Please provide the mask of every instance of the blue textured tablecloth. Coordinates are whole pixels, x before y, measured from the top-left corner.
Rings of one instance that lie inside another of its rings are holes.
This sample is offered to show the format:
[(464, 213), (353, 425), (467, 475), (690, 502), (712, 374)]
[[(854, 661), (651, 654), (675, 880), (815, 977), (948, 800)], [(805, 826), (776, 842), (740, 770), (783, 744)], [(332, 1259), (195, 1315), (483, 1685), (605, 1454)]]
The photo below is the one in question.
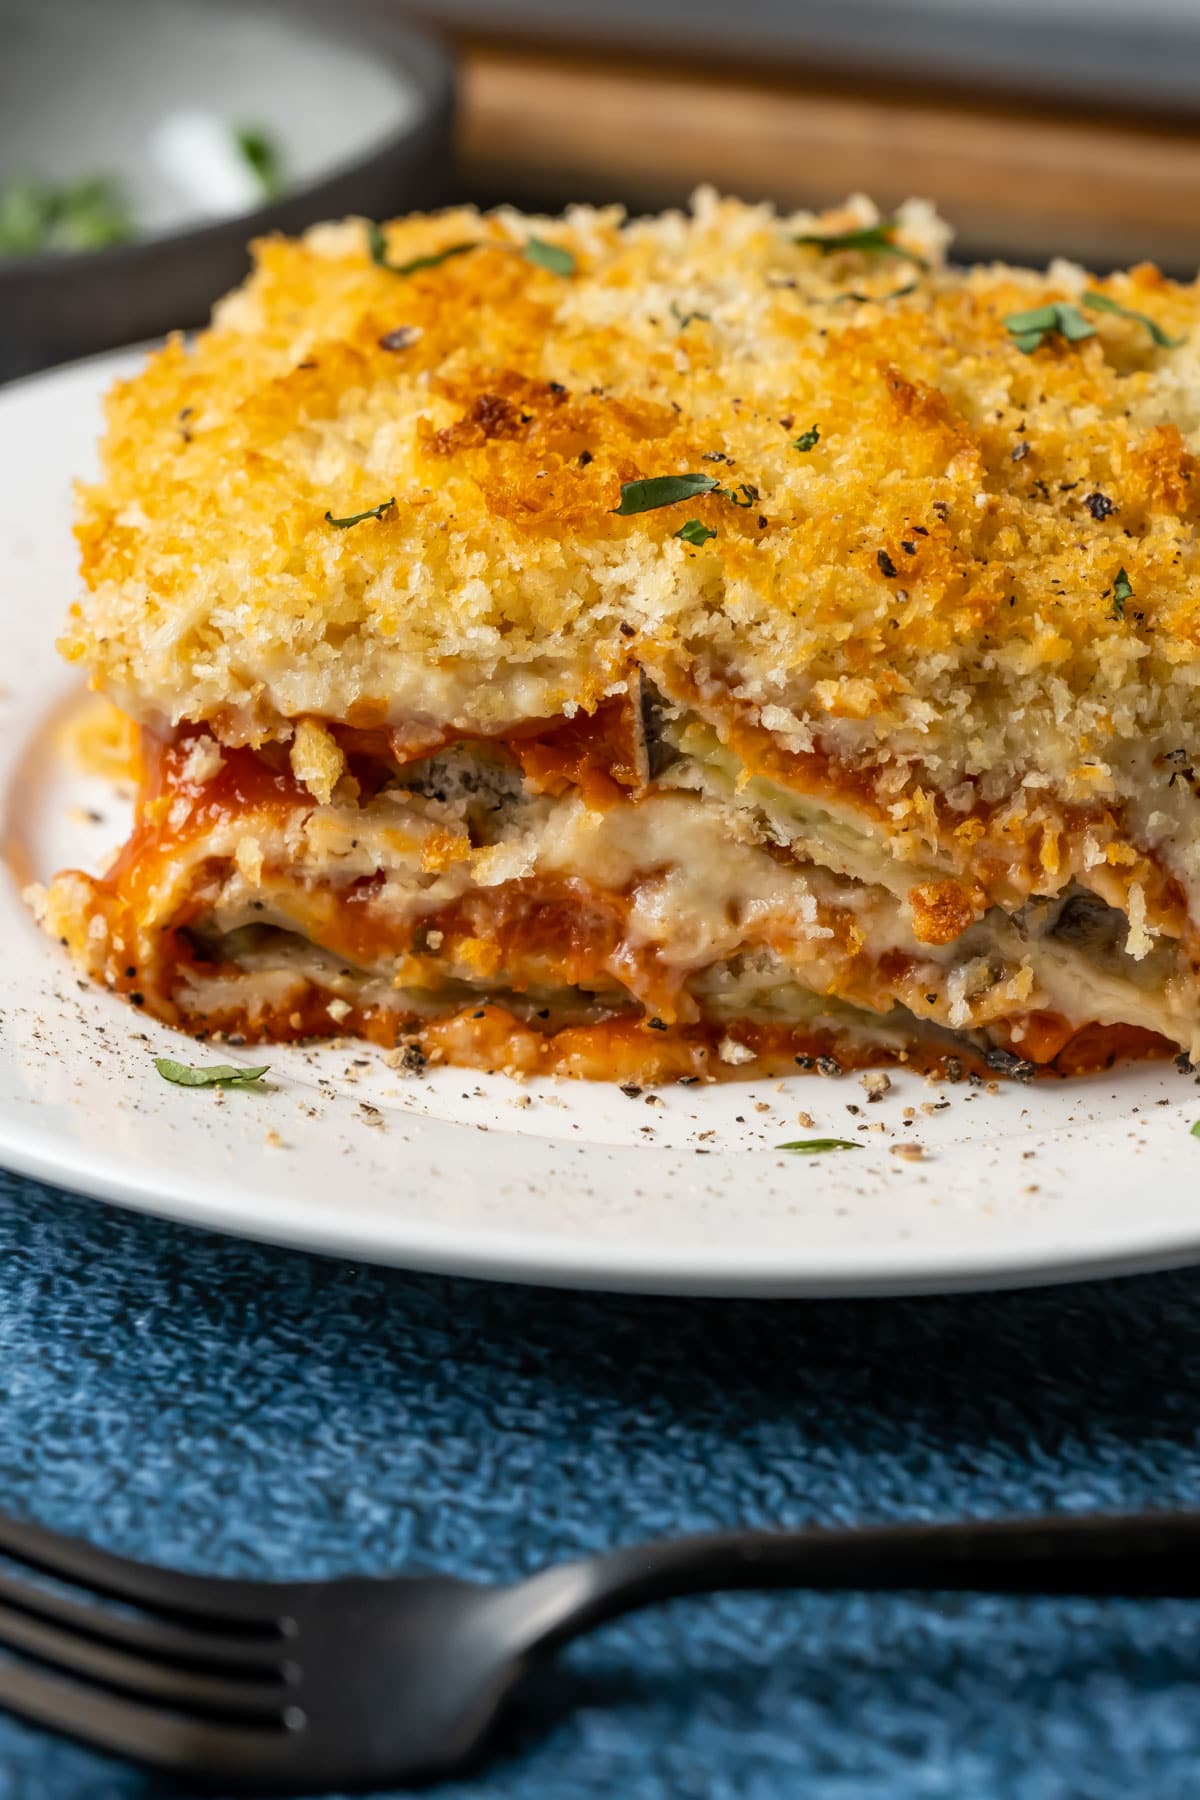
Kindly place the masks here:
[[(212, 1238), (0, 1176), (4, 1252), (0, 1265), (0, 1505), (130, 1553), (204, 1571), (292, 1577), (422, 1566), (500, 1579), (616, 1542), (712, 1526), (1010, 1513), (1021, 1509), (1200, 1504), (1200, 1273), (1011, 1296), (859, 1303), (732, 1303), (570, 1295), (407, 1276)], [(1200, 1605), (774, 1596), (681, 1603), (610, 1628), (573, 1652), (479, 1774), (435, 1790), (449, 1799), (804, 1796), (806, 1800), (1180, 1800), (1200, 1794)], [(0, 1795), (27, 1800), (123, 1800), (167, 1793), (159, 1780), (0, 1718)]]

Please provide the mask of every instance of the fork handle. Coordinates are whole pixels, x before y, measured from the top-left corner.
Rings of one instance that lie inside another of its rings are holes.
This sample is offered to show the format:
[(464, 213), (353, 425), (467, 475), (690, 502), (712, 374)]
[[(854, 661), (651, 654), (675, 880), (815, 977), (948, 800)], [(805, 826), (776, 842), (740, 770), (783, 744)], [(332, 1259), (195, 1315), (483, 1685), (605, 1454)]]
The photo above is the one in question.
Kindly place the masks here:
[(1190, 1597), (1200, 1596), (1200, 1512), (1152, 1512), (1143, 1514), (1028, 1517), (1010, 1520), (867, 1527), (843, 1530), (751, 1531), (705, 1534), (620, 1549), (592, 1559), (547, 1570), (506, 1593), (521, 1599), (521, 1617), (530, 1627), (529, 1652), (550, 1651), (606, 1621), (670, 1598), (727, 1591), (775, 1589), (944, 1592), (1093, 1596)]

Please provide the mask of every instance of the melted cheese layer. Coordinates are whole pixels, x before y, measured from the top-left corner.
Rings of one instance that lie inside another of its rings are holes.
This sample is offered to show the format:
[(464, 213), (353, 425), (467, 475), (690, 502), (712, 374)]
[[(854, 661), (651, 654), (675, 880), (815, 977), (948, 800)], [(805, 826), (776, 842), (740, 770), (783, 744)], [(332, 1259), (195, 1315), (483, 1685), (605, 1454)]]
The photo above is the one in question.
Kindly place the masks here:
[[(481, 842), (466, 815), (470, 803), (445, 780), (434, 794), (394, 786), (360, 801), (265, 803), (231, 812), (205, 806), (203, 789), (160, 801), (167, 827), (110, 883), (60, 877), (44, 904), (49, 928), (68, 938), (92, 972), (119, 988), (137, 984), (153, 1010), (194, 1018), (196, 1009), (296, 986), (298, 944), (313, 946), (302, 980), (336, 1004), (379, 1007), (397, 1019), (428, 1017), (481, 995), (535, 993), (568, 987), (587, 1006), (621, 1016), (638, 1010), (681, 1028), (731, 1013), (731, 994), (743, 995), (747, 1019), (785, 1016), (788, 992), (882, 1016), (900, 1007), (914, 1022), (1014, 1045), (1042, 1041), (1047, 1014), (1060, 1021), (1060, 1040), (1088, 1024), (1132, 1025), (1190, 1049), (1195, 1041), (1196, 982), (1175, 941), (1159, 933), (1140, 957), (1108, 942), (1102, 954), (1056, 934), (1047, 915), (1013, 916), (995, 905), (944, 941), (930, 941), (926, 916), (912, 905), (913, 877), (938, 874), (935, 863), (905, 867), (862, 819), (830, 828), (823, 810), (781, 805), (761, 784), (731, 785), (694, 764), (676, 783), (597, 809), (572, 791), (554, 797), (513, 790), (494, 811), (490, 841)], [(746, 966), (772, 970), (770, 979), (747, 977)]]

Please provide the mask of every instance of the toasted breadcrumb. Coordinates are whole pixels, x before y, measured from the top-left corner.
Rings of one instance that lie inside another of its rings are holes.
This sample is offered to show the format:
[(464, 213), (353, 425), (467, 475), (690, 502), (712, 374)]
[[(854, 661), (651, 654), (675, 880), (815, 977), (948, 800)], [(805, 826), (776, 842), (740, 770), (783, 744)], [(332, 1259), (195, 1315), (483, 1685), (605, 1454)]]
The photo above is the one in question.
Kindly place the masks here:
[(202, 734), (192, 740), (181, 765), (180, 774), (182, 780), (191, 784), (201, 785), (213, 779), (224, 766), (224, 759), (219, 747), (210, 735)]
[(297, 726), (290, 750), (291, 768), (297, 779), (324, 804), (328, 804), (346, 768), (345, 756), (335, 740), (327, 730), (315, 720), (303, 718)]

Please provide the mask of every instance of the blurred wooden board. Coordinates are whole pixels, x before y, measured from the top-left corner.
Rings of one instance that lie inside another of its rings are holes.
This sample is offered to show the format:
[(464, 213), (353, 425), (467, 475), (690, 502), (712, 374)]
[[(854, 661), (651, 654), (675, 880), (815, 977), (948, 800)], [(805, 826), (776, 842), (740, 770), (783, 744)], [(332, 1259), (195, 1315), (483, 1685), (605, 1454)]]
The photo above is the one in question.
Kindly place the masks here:
[(460, 188), (552, 208), (572, 199), (617, 199), (637, 209), (681, 202), (698, 183), (708, 182), (748, 199), (769, 198), (785, 206), (826, 204), (863, 190), (887, 208), (910, 194), (930, 198), (956, 227), (961, 251), (1039, 259), (1061, 252), (1098, 267), (1149, 258), (1189, 276), (1200, 266), (1200, 122), (979, 98), (930, 87), (806, 80), (801, 72), (776, 75), (571, 52), (538, 53), (516, 44), (463, 39), (463, 86), (459, 134)]
[(1200, 110), (1200, 5), (1197, 0), (848, 0), (621, 0), (414, 0), (420, 12), (457, 35), (501, 40), (543, 50), (567, 48), (663, 60), (705, 58), (718, 67), (758, 65), (776, 68), (839, 70), (843, 75), (905, 84), (915, 80), (968, 85), (973, 89), (1112, 107), (1174, 108), (1194, 118)]

